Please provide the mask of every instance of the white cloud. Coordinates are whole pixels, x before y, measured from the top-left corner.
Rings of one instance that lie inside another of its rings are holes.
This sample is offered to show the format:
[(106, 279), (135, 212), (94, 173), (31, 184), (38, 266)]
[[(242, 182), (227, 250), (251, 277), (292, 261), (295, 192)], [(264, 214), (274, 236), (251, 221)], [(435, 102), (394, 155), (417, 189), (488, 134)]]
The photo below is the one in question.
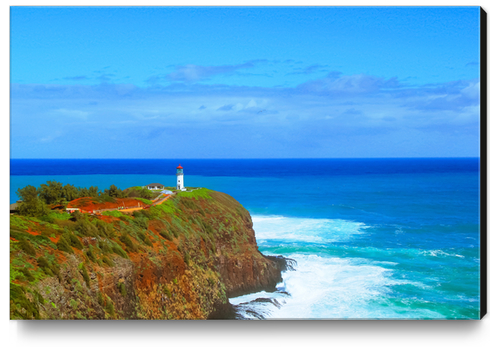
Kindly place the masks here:
[(90, 114), (90, 113), (86, 111), (77, 110), (61, 108), (59, 109), (54, 110), (54, 113), (65, 117), (82, 119), (83, 120), (87, 120), (87, 119)]
[[(400, 156), (416, 153), (423, 148), (407, 135), (416, 132), (418, 140), (436, 135), (440, 146), (433, 149), (432, 155), (459, 155), (463, 153), (478, 153), (479, 107), (479, 81), (457, 81), (441, 85), (401, 88), (392, 80), (363, 75), (344, 76), (333, 74), (324, 79), (312, 81), (296, 88), (260, 88), (193, 84), (164, 87), (141, 88), (118, 85), (78, 86), (48, 86), (16, 85), (12, 92), (12, 154), (19, 157), (25, 154), (32, 138), (43, 144), (39, 149), (47, 157), (66, 142), (75, 143), (85, 154), (92, 150), (104, 154), (107, 146), (114, 146), (107, 140), (113, 137), (131, 145), (125, 148), (124, 154), (136, 156), (150, 148), (165, 148), (178, 156), (175, 140), (185, 144), (187, 156), (191, 156), (195, 147), (210, 157), (232, 150), (258, 157), (263, 156), (259, 149), (269, 147), (269, 154), (299, 156), (306, 152), (321, 156), (331, 155), (340, 144), (349, 145), (342, 153), (346, 156), (356, 156), (356, 145), (360, 153), (378, 152), (380, 156), (387, 155), (382, 147), (374, 149), (370, 143), (385, 141), (387, 150)], [(447, 144), (444, 136), (451, 138), (459, 152), (448, 152), (441, 144)], [(393, 141), (395, 134), (405, 139), (402, 146)], [(53, 136), (56, 132), (72, 134), (69, 139), (65, 135)], [(75, 133), (67, 129), (73, 130), (74, 120), (78, 120)], [(458, 137), (457, 133), (465, 133), (464, 137)], [(256, 142), (251, 148), (250, 138)]]

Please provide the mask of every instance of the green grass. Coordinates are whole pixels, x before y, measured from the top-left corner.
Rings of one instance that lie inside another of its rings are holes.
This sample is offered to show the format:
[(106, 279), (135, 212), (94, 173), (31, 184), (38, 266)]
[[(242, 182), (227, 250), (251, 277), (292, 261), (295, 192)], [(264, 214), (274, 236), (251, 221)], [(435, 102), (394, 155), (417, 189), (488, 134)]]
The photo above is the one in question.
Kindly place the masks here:
[(136, 191), (144, 189), (144, 187), (140, 186), (134, 186), (127, 189), (130, 190), (134, 190)]
[(111, 216), (119, 218), (124, 216), (125, 215), (121, 212), (117, 210), (112, 210), (114, 211), (106, 211), (102, 212), (102, 215), (109, 216)]
[(171, 199), (164, 201), (162, 204), (151, 207), (151, 210), (165, 213), (172, 215), (174, 215), (177, 211), (175, 204)]
[(22, 232), (11, 229), (10, 232), (10, 236), (14, 238), (19, 241), (23, 241), (17, 244), (28, 253), (30, 251), (24, 247), (30, 247), (24, 243), (25, 241), (29, 242), (30, 241), (32, 246), (37, 247), (42, 246), (46, 246), (57, 249), (52, 241), (48, 237), (41, 235), (33, 235), (26, 232)]
[[(39, 304), (44, 302), (43, 298), (38, 293), (24, 287), (11, 283), (10, 286), (10, 300), (12, 301), (11, 310), (11, 318), (16, 319), (40, 319), (39, 312)], [(34, 302), (32, 302), (27, 298), (26, 294), (30, 292), (33, 294)]]
[(141, 201), (146, 204), (149, 205), (151, 205), (153, 202), (150, 200), (142, 198), (134, 198), (137, 200)]
[(15, 215), (11, 215), (10, 218), (10, 225), (18, 228), (18, 229), (27, 230), (30, 223), (23, 218), (19, 216)]
[(47, 214), (47, 215), (40, 217), (41, 220), (49, 223), (53, 223), (57, 220), (68, 220), (73, 217), (72, 216), (71, 214), (67, 213), (60, 212), (56, 211), (52, 211)]
[(180, 191), (178, 194), (178, 196), (183, 197), (194, 198), (198, 199), (202, 198), (206, 199), (210, 199), (211, 197), (209, 194), (210, 190), (206, 188), (202, 188), (191, 191)]

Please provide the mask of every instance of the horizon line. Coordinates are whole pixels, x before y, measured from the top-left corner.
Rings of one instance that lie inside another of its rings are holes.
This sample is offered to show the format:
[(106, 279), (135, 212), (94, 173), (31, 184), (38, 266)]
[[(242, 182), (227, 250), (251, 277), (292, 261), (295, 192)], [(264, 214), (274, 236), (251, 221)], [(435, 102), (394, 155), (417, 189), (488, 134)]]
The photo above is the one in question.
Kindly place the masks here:
[(476, 158), (481, 159), (481, 156), (442, 156), (440, 157), (300, 157), (280, 158), (276, 157), (266, 158), (8, 158), (11, 160), (178, 160), (245, 160), (302, 160), (309, 159), (307, 160), (330, 159), (455, 159)]

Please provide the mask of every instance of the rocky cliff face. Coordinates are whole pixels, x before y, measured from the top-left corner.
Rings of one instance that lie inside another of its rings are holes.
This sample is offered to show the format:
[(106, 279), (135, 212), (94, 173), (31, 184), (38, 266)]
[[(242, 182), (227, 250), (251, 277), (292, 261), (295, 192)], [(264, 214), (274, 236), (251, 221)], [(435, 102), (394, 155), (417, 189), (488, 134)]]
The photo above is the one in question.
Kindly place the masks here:
[(41, 219), (11, 216), (11, 319), (192, 319), (233, 318), (233, 311), (227, 297), (263, 290), (273, 290), (281, 278), (282, 262), (272, 257), (265, 257), (258, 251), (250, 215), (236, 200), (225, 194), (204, 189), (191, 192), (182, 192), (161, 204), (126, 216), (117, 211), (104, 216), (76, 215), (70, 219), (70, 215), (54, 212)]

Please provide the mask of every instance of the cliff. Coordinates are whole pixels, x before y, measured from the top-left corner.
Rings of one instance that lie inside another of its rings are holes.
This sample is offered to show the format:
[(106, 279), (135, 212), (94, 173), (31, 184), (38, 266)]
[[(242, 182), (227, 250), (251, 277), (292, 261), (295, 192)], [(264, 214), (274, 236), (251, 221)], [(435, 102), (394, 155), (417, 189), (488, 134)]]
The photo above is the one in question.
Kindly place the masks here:
[(265, 257), (258, 251), (250, 215), (237, 201), (228, 195), (205, 189), (199, 189), (192, 192), (180, 192), (159, 205), (125, 215), (118, 211), (108, 212), (98, 217), (77, 213), (73, 215), (54, 211), (40, 218), (11, 215), (10, 230), (10, 319), (196, 319), (233, 318), (233, 311), (227, 297), (263, 290), (274, 290), (276, 283), (281, 280), (281, 270), (284, 266), (280, 259)]

